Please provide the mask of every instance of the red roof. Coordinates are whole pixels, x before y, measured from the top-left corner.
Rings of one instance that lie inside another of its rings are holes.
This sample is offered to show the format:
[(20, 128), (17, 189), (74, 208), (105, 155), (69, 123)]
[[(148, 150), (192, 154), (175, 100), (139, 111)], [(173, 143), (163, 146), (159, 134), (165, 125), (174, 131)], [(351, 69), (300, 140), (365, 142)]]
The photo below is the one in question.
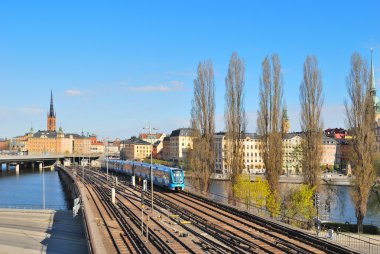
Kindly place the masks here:
[(140, 135), (140, 139), (149, 139), (151, 137), (155, 137), (155, 139), (159, 139), (163, 134), (157, 133), (157, 134), (141, 133)]

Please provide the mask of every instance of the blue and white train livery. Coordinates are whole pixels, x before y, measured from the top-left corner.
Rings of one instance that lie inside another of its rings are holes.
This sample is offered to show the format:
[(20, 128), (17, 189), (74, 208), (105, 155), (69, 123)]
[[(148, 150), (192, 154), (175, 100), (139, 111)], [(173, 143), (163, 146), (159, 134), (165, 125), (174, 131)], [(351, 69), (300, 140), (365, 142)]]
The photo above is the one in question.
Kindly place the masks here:
[[(184, 190), (184, 173), (182, 169), (169, 167), (161, 165), (152, 164), (153, 172), (153, 184), (167, 188), (171, 190)], [(113, 171), (132, 176), (133, 174), (138, 178), (146, 179), (150, 181), (150, 164), (148, 163), (124, 160), (108, 160), (108, 168)], [(103, 160), (101, 165), (104, 170), (107, 166), (107, 160)]]

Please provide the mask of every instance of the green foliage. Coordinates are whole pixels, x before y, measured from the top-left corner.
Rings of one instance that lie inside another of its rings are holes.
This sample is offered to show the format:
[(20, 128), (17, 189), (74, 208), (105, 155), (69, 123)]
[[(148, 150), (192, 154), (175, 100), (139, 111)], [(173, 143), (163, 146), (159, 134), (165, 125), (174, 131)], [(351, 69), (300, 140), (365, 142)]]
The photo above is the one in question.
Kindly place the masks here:
[(270, 194), (267, 199), (267, 208), (270, 213), (271, 213), (271, 217), (277, 217), (279, 214), (280, 216), (281, 201), (278, 195), (274, 194), (275, 193), (270, 193)]
[(252, 184), (251, 184), (249, 176), (244, 174), (245, 175), (242, 175), (238, 176), (236, 183), (233, 187), (233, 191), (236, 198), (240, 200), (245, 204), (247, 209), (248, 209), (251, 204), (253, 199), (252, 198), (253, 191)]
[(303, 184), (295, 188), (290, 190), (287, 194), (284, 201), (284, 212), (286, 216), (292, 218), (296, 219), (293, 224), (298, 224), (297, 220), (304, 221), (304, 220), (309, 221), (308, 226), (311, 227), (313, 218), (316, 214), (316, 210), (313, 203), (313, 196), (315, 191), (315, 187), (311, 187)]
[(265, 207), (270, 211), (273, 216), (279, 214), (280, 208), (280, 202), (274, 198), (277, 196), (271, 193), (270, 188), (268, 181), (261, 178), (262, 177), (257, 177), (255, 181), (253, 182), (250, 181), (249, 175), (240, 175), (237, 179), (237, 183), (232, 187), (236, 198), (240, 200), (245, 204), (247, 209), (248, 209), (251, 204), (258, 208), (262, 209)]
[(255, 181), (252, 184), (253, 196), (252, 194), (253, 200), (253, 201), (257, 207), (261, 209), (266, 205), (266, 201), (268, 197), (270, 194), (270, 188), (269, 184), (267, 180), (263, 180), (261, 177), (257, 177)]

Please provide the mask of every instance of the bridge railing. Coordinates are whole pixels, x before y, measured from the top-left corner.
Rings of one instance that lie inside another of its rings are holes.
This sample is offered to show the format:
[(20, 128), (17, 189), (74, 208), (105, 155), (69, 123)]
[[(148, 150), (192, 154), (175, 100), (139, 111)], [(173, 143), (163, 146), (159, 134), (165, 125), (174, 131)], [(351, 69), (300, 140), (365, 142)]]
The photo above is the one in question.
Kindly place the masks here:
[(45, 208), (43, 205), (35, 204), (0, 204), (0, 209), (18, 209), (33, 210), (37, 209), (42, 210), (65, 210), (69, 208), (67, 206), (59, 205), (45, 205)]

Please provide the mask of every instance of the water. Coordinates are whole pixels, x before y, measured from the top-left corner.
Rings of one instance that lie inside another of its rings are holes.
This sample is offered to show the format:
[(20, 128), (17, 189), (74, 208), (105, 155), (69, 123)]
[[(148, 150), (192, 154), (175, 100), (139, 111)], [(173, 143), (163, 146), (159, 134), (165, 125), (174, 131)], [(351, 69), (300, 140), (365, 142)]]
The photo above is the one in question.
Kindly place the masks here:
[[(21, 169), (17, 175), (14, 169), (7, 171), (2, 168), (0, 175), (0, 208), (8, 207), (11, 208), (34, 208), (39, 209), (43, 207), (43, 174), (37, 169)], [(45, 186), (45, 208), (67, 210), (68, 207), (62, 185), (57, 171), (52, 171), (50, 169), (44, 170)]]
[[(356, 220), (354, 206), (350, 195), (351, 187), (347, 186), (332, 186), (322, 185), (320, 192), (320, 208), (322, 215), (329, 219), (330, 221), (346, 223), (347, 222), (355, 224)], [(364, 220), (364, 224), (372, 224), (380, 227), (380, 196), (378, 197), (376, 193), (372, 193), (368, 205), (367, 214)], [(212, 193), (212, 199), (219, 201), (226, 201), (228, 194), (228, 187), (230, 183), (228, 181), (212, 180), (210, 187), (210, 193)], [(326, 201), (330, 203), (330, 211), (326, 211), (325, 208)], [(284, 190), (292, 186), (285, 184), (281, 184), (281, 186)], [(189, 184), (188, 179), (185, 183)]]

